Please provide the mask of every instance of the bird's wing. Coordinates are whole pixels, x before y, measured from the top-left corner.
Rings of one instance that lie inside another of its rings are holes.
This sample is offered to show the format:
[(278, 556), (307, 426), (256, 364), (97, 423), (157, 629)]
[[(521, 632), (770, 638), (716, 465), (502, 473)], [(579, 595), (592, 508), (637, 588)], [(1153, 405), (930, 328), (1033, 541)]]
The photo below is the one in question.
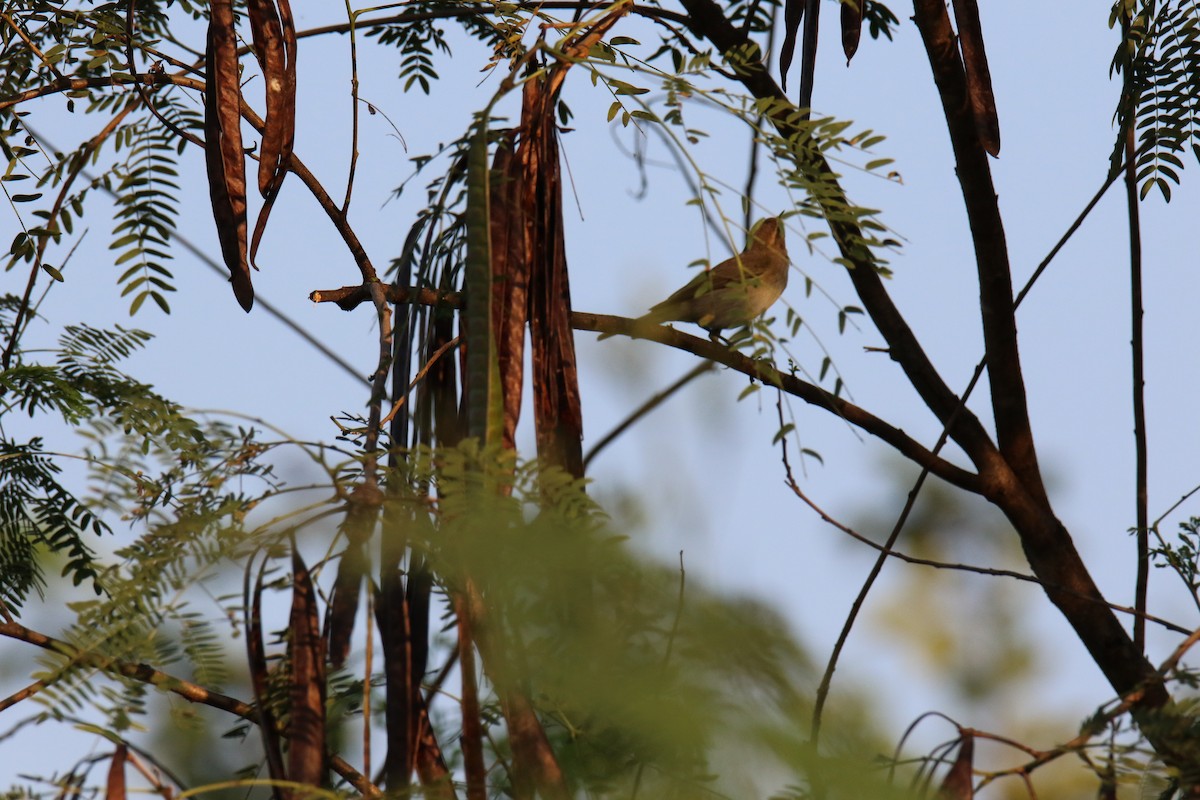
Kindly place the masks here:
[(759, 275), (764, 264), (762, 249), (757, 246), (746, 250), (737, 256), (730, 258), (714, 267), (711, 271), (713, 285), (714, 289), (724, 288), (732, 284), (743, 284)]
[(716, 287), (711, 277), (711, 271), (706, 271), (698, 274), (689, 282), (662, 301), (651, 307), (650, 311), (668, 311), (679, 304), (690, 302), (700, 294), (710, 292)]
[(652, 307), (651, 311), (665, 309), (680, 303), (689, 302), (699, 296), (724, 289), (732, 285), (739, 285), (755, 275), (745, 254), (739, 257), (730, 258), (711, 269), (698, 274), (690, 281), (663, 301)]

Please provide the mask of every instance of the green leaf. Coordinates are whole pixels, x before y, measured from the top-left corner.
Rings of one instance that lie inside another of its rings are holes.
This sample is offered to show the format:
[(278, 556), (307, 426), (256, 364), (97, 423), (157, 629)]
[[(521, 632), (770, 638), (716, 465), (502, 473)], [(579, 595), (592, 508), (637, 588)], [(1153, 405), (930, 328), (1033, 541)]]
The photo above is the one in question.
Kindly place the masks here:
[(772, 440), (772, 445), (777, 444), (788, 435), (795, 430), (795, 423), (787, 423), (776, 432)]
[[(486, 301), (468, 304), (466, 313), (468, 324), (466, 371), (466, 411), (468, 436), (486, 445), (497, 441), (502, 428), (502, 419), (495, 418), (503, 413), (499, 403), (499, 386), (497, 354), (491, 315), (491, 303)], [(467, 235), (466, 290), (469, 297), (491, 298), (491, 279), (490, 206), (488, 122), (492, 105), (477, 114), (467, 150), (467, 196), (466, 227)]]
[(646, 88), (638, 87), (628, 83), (610, 78), (609, 85), (614, 89), (614, 93), (619, 96), (624, 95), (640, 95), (648, 93), (650, 90)]
[[(616, 63), (616, 55), (606, 43), (602, 42), (597, 42), (590, 47), (588, 53), (588, 57), (594, 59), (610, 63)], [(596, 73), (593, 73), (594, 78)]]
[(143, 251), (139, 248), (135, 248), (127, 251), (114, 261), (114, 266), (119, 266), (128, 261), (141, 255)]
[(756, 382), (751, 382), (740, 393), (736, 400), (740, 401), (754, 393), (760, 389), (760, 385)]
[(1160, 177), (1155, 180), (1155, 182), (1158, 186), (1165, 202), (1169, 203), (1171, 199), (1171, 189), (1167, 180)]

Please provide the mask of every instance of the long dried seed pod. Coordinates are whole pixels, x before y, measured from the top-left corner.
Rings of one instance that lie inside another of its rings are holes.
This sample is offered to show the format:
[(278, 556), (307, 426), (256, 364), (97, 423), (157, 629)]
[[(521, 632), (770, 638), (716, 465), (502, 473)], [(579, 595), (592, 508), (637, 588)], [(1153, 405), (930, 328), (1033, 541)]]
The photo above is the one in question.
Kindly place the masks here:
[(325, 724), (325, 648), (320, 629), (317, 599), (309, 573), (293, 541), (292, 548), (293, 576), (293, 599), (289, 624), (290, 638), (290, 714), (288, 722), (288, 776), (291, 781), (312, 786), (322, 786), (326, 779)]
[(973, 778), (973, 733), (963, 730), (960, 734), (960, 742), (959, 753), (939, 788), (936, 796), (938, 800), (970, 800), (974, 797)]
[(807, 0), (786, 0), (784, 11), (784, 36), (780, 52), (780, 74), (782, 87), (786, 92), (787, 84), (787, 75), (793, 59), (797, 36), (803, 17)]
[(848, 64), (852, 59), (859, 46), (865, 13), (866, 0), (842, 0), (840, 17), (843, 49)]
[(256, 53), (264, 76), (266, 111), (260, 153), (258, 185), (265, 202), (257, 219), (250, 246), (250, 262), (254, 263), (261, 238), (287, 172), (294, 143), (296, 107), (296, 68), (297, 44), (293, 19), (288, 0), (266, 0), (248, 0), (247, 5)]
[(963, 57), (968, 93), (981, 143), (986, 151), (994, 157), (1000, 152), (1000, 131), (987, 58), (985, 51), (977, 0), (953, 0), (954, 17), (958, 28), (960, 49)]
[[(286, 780), (287, 775), (283, 765), (282, 750), (275, 717), (268, 695), (269, 677), (262, 631), (262, 597), (264, 574), (269, 557), (264, 559), (258, 570), (251, 591), (251, 577), (253, 558), (246, 564), (243, 587), (243, 604), (247, 614), (245, 637), (246, 641), (247, 661), (251, 677), (260, 731), (262, 736), (269, 777), (276, 782)], [(272, 787), (275, 800), (286, 800), (287, 794), (278, 784)]]
[(232, 0), (213, 0), (207, 36), (205, 110), (206, 162), (211, 202), (223, 258), (230, 271), (235, 296), (244, 310), (249, 312), (253, 306), (254, 294), (247, 257), (246, 186), (244, 158), (240, 125), (240, 106), (239, 69)]
[(121, 743), (116, 748), (111, 759), (110, 768), (107, 776), (105, 800), (127, 800), (126, 786), (125, 766), (127, 759), (127, 744)]

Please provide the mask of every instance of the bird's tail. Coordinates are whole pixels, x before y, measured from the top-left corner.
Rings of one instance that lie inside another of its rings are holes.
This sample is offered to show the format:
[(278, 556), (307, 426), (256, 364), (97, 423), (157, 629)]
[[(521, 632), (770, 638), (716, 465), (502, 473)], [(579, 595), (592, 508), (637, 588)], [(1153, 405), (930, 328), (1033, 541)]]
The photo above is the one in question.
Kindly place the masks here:
[(635, 332), (640, 329), (644, 330), (651, 326), (655, 326), (673, 319), (669, 314), (665, 314), (661, 312), (652, 311), (638, 318), (631, 319), (628, 329), (603, 333), (597, 338), (598, 342), (616, 335), (621, 334), (631, 335)]

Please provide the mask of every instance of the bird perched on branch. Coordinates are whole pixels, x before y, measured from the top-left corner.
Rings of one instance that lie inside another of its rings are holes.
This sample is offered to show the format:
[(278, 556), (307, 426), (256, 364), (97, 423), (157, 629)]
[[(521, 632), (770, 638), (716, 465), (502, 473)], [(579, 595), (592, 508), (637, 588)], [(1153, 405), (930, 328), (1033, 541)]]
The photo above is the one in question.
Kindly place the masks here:
[[(721, 330), (741, 326), (751, 321), (767, 310), (781, 295), (787, 284), (789, 267), (784, 231), (780, 217), (763, 219), (752, 230), (750, 244), (739, 254), (696, 276), (684, 286), (635, 321), (635, 325), (652, 324), (674, 321), (695, 323), (709, 332), (710, 338), (717, 339)], [(598, 338), (603, 339), (615, 334), (606, 332)]]

